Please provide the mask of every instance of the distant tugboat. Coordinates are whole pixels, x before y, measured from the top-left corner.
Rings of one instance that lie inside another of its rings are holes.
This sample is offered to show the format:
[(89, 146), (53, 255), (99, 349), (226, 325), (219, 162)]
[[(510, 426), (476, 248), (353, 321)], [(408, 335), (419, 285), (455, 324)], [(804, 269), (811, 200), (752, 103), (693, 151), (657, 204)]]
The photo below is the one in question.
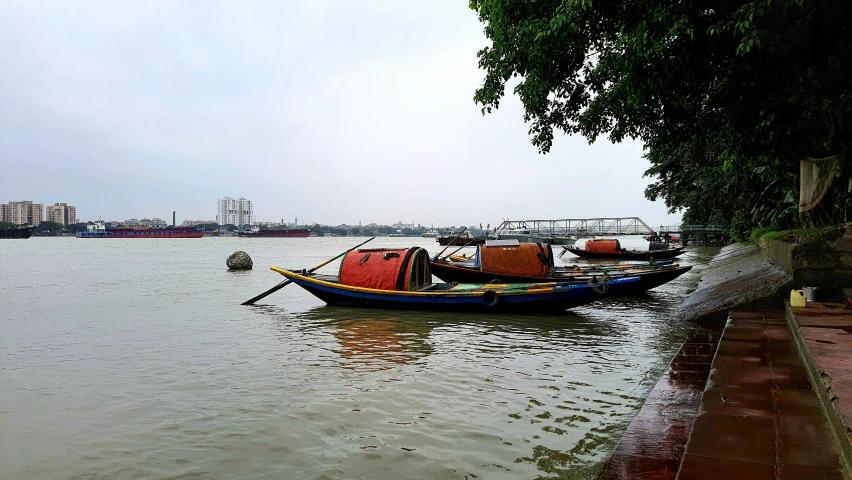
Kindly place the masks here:
[(0, 228), (0, 239), (26, 239), (31, 237), (33, 228), (32, 226), (19, 226), (17, 227)]
[(203, 232), (195, 229), (194, 227), (173, 227), (142, 229), (125, 228), (119, 229), (107, 229), (102, 219), (89, 224), (86, 232), (77, 232), (76, 238), (199, 238), (203, 236)]

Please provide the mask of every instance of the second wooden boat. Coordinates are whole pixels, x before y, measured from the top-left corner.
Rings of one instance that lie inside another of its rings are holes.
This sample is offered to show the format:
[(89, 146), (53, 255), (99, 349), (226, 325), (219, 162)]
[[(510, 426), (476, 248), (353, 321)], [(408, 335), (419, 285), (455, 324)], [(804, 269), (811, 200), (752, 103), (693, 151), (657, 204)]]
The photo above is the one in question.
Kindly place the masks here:
[(682, 247), (670, 247), (666, 249), (658, 250), (630, 250), (621, 248), (620, 242), (616, 239), (594, 239), (586, 241), (585, 248), (580, 248), (568, 246), (563, 246), (563, 254), (566, 252), (585, 258), (625, 260), (671, 259), (680, 255), (686, 249)]
[(602, 279), (637, 278), (636, 282), (610, 285), (609, 294), (614, 295), (638, 294), (672, 281), (690, 270), (691, 266), (679, 266), (667, 260), (659, 264), (651, 263), (626, 265), (554, 267), (551, 247), (543, 244), (524, 243), (522, 244), (478, 247), (475, 260), (462, 263), (452, 263), (441, 260), (433, 261), (431, 267), (432, 273), (445, 282), (480, 283), (496, 282), (503, 283), (586, 281), (597, 282)]

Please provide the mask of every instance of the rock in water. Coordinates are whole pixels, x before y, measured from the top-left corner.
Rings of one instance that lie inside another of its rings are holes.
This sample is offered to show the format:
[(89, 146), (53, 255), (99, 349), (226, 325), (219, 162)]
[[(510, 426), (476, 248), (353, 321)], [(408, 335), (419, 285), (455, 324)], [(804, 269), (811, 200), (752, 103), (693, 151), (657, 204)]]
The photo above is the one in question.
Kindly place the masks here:
[(237, 251), (229, 256), (226, 261), (227, 267), (232, 270), (241, 270), (252, 269), (253, 265), (252, 259), (250, 257), (246, 252), (241, 251)]

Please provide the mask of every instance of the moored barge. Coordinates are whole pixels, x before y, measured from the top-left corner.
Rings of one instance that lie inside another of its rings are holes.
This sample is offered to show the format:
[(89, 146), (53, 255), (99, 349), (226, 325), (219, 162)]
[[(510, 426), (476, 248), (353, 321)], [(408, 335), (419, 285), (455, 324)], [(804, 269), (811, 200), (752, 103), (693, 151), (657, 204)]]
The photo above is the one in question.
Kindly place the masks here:
[(0, 228), (0, 239), (25, 239), (29, 238), (32, 234), (33, 226), (17, 226), (19, 227)]

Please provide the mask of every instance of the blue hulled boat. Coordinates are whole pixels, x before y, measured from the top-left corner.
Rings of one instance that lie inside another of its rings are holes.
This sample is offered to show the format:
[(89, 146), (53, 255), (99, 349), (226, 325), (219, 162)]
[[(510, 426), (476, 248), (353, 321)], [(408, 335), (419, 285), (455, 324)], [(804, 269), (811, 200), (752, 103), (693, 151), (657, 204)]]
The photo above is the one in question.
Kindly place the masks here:
[(428, 253), (423, 248), (414, 247), (407, 249), (376, 249), (351, 251), (343, 258), (338, 277), (307, 274), (276, 267), (270, 268), (330, 305), (381, 308), (498, 312), (506, 311), (523, 312), (559, 311), (591, 303), (606, 297), (610, 289), (617, 290), (622, 286), (639, 281), (639, 278), (619, 278), (604, 282), (567, 282), (502, 284), (498, 283), (481, 284), (433, 283)]

